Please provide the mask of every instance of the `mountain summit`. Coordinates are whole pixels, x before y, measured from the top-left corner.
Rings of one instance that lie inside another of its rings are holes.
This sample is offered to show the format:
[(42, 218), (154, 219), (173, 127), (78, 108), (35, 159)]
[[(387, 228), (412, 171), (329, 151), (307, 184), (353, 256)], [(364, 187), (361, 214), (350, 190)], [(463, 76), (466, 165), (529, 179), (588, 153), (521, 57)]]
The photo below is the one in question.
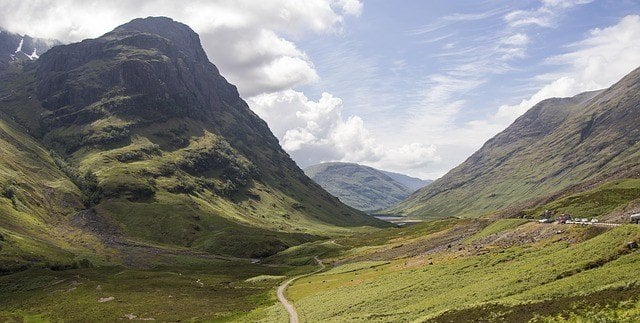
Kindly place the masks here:
[[(11, 188), (13, 202), (4, 205), (13, 217), (34, 225), (25, 227), (11, 223), (19, 233), (36, 237), (46, 236), (48, 230), (80, 230), (107, 244), (123, 239), (190, 247), (214, 253), (256, 257), (267, 255), (318, 237), (344, 232), (352, 227), (382, 223), (341, 203), (308, 178), (282, 149), (264, 121), (254, 114), (240, 97), (235, 86), (228, 83), (206, 56), (197, 34), (185, 25), (163, 17), (150, 17), (131, 21), (98, 38), (52, 48), (34, 61), (15, 62), (2, 71), (1, 108), (4, 133), (0, 138), (7, 147), (7, 156), (22, 150), (24, 169), (14, 175), (0, 174), (0, 184)], [(5, 156), (0, 162), (0, 169), (16, 168), (14, 161)], [(60, 236), (50, 242), (59, 247), (68, 243)], [(43, 214), (34, 220), (29, 214)]]

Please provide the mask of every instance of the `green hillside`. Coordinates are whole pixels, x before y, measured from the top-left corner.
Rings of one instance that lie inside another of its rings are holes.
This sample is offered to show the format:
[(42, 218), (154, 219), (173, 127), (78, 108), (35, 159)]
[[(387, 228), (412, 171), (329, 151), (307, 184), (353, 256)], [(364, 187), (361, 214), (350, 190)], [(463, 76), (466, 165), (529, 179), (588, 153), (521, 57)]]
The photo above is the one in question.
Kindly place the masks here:
[(415, 190), (401, 182), (407, 182), (411, 185), (416, 185), (416, 181), (422, 180), (395, 173), (395, 179), (387, 173), (370, 167), (351, 163), (330, 162), (311, 166), (304, 170), (307, 175), (331, 194), (337, 197), (344, 203), (352, 207), (363, 211), (370, 212), (387, 208), (405, 199)]
[(613, 229), (536, 223), (509, 219), (496, 222), (475, 219), (434, 221), (380, 234), (376, 233), (336, 240), (332, 247), (323, 252), (325, 263), (330, 264), (327, 271), (299, 279), (288, 289), (288, 294), (296, 305), (300, 317), (307, 321), (391, 322), (396, 321), (463, 322), (480, 320), (490, 322), (541, 322), (581, 318), (588, 321), (594, 316), (610, 319), (602, 321), (637, 321), (640, 317), (636, 267), (640, 258), (637, 249), (627, 247), (628, 241), (640, 241), (640, 226), (628, 225)]
[(639, 145), (640, 134), (636, 122), (640, 117), (637, 107), (640, 102), (640, 70), (635, 70), (610, 88), (605, 90), (580, 94), (572, 98), (550, 99), (540, 102), (517, 120), (505, 130), (488, 141), (484, 146), (456, 168), (389, 211), (415, 217), (435, 218), (450, 216), (475, 217), (539, 199), (587, 181), (626, 177), (637, 177), (636, 170), (640, 162)]

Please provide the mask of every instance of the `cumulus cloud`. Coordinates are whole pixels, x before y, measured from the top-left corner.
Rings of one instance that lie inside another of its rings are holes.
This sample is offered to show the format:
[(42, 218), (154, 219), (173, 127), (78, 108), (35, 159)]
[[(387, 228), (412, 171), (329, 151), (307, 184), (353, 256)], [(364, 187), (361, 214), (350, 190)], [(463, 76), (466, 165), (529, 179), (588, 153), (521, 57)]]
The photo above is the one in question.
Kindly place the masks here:
[(302, 167), (308, 166), (322, 161), (343, 161), (356, 162), (386, 169), (413, 169), (422, 167), (429, 163), (440, 159), (436, 147), (432, 145), (425, 145), (418, 143), (410, 143), (400, 146), (386, 148), (376, 140), (366, 128), (362, 119), (357, 116), (343, 117), (342, 112), (342, 100), (324, 92), (318, 101), (309, 100), (303, 93), (291, 90), (259, 95), (249, 99), (248, 103), (257, 114), (267, 121), (270, 127), (283, 146)]
[(640, 65), (640, 45), (637, 41), (640, 37), (640, 15), (631, 15), (623, 18), (615, 25), (601, 29), (597, 28), (590, 31), (585, 39), (568, 47), (572, 51), (548, 58), (545, 63), (557, 66), (557, 72), (541, 75), (536, 78), (544, 82), (540, 89), (530, 97), (515, 105), (502, 105), (494, 117), (503, 122), (510, 122), (540, 101), (552, 97), (566, 97), (575, 95), (581, 92), (605, 88), (611, 85)]
[(11, 31), (44, 38), (53, 38), (65, 41), (77, 41), (90, 37), (96, 37), (133, 18), (159, 15), (168, 16), (189, 25), (200, 34), (206, 51), (212, 60), (229, 80), (237, 85), (243, 96), (250, 96), (266, 92), (278, 91), (316, 81), (318, 76), (312, 63), (305, 53), (297, 47), (294, 41), (308, 34), (339, 31), (346, 16), (359, 16), (362, 10), (362, 3), (357, 0), (284, 0), (262, 1), (243, 0), (191, 1), (187, 3), (165, 0), (146, 0), (134, 1), (118, 0), (108, 1), (88, 0), (84, 1), (56, 0), (28, 1), (3, 2), (3, 9), (0, 13), (0, 25)]

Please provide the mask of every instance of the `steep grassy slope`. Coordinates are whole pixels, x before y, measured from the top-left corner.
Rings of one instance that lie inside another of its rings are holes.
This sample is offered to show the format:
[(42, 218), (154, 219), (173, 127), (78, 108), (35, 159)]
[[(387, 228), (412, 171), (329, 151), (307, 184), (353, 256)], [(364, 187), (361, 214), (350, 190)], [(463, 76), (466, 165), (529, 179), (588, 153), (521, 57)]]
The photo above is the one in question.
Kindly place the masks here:
[(464, 216), (471, 217), (493, 212), (525, 201), (543, 197), (580, 183), (597, 178), (622, 177), (637, 177), (636, 170), (640, 161), (639, 148), (640, 130), (636, 122), (640, 117), (637, 107), (640, 102), (640, 70), (636, 70), (605, 91), (584, 93), (572, 98), (546, 100), (536, 105), (505, 130), (490, 140), (467, 160), (440, 179), (419, 191), (390, 211), (418, 217)]
[[(151, 243), (195, 248), (214, 253), (256, 257), (267, 255), (320, 236), (346, 234), (358, 227), (382, 223), (341, 203), (308, 178), (281, 148), (265, 123), (250, 110), (233, 85), (228, 84), (204, 53), (197, 35), (187, 26), (166, 18), (147, 18), (134, 20), (99, 38), (53, 48), (34, 61), (14, 61), (0, 72), (0, 108), (5, 120), (13, 120), (24, 128), (20, 143), (29, 149), (52, 150), (52, 154), (38, 159), (51, 161), (59, 176), (60, 194), (67, 190), (73, 191), (76, 204), (65, 212), (82, 215), (84, 230), (94, 232), (108, 242), (113, 235)], [(25, 180), (43, 181), (36, 166), (23, 174)], [(10, 170), (18, 161), (3, 157), (3, 166)], [(47, 216), (56, 222), (65, 217), (52, 211)], [(40, 195), (35, 201), (42, 203), (48, 199)]]
[(307, 175), (330, 193), (338, 198), (346, 204), (357, 209), (369, 212), (378, 210), (389, 207), (401, 201), (411, 194), (414, 190), (396, 180), (379, 170), (366, 166), (350, 163), (331, 162), (310, 166), (304, 170)]
[(105, 256), (110, 254), (97, 237), (76, 227), (77, 215), (83, 208), (81, 191), (56, 165), (54, 160), (42, 146), (7, 122), (0, 120), (0, 185), (0, 274), (23, 269), (30, 264), (39, 264), (45, 266), (75, 266), (82, 260), (101, 261), (96, 256), (96, 252)]

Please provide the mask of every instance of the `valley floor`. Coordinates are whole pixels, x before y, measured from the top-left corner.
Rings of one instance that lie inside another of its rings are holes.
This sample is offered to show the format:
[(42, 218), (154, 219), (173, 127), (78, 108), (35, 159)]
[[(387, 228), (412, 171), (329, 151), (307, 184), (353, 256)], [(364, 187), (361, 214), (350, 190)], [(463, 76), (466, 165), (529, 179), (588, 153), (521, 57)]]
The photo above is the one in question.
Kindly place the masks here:
[[(461, 322), (475, 320), (516, 322), (571, 321), (640, 321), (640, 287), (637, 274), (640, 263), (640, 253), (630, 242), (640, 242), (640, 226), (630, 224), (611, 228), (604, 227), (545, 224), (519, 219), (445, 219), (328, 240), (317, 241), (294, 247), (254, 264), (250, 260), (205, 258), (189, 255), (171, 255), (174, 265), (158, 264), (146, 268), (100, 267), (57, 270), (33, 268), (0, 277), (0, 321), (34, 321), (107, 321), (135, 319), (214, 321), (242, 321), (287, 322), (290, 316), (276, 297), (276, 288), (292, 277), (304, 275), (282, 289), (282, 295), (293, 304), (301, 322), (379, 321), (384, 322), (409, 321)], [(327, 268), (319, 272), (316, 262), (319, 257)]]

